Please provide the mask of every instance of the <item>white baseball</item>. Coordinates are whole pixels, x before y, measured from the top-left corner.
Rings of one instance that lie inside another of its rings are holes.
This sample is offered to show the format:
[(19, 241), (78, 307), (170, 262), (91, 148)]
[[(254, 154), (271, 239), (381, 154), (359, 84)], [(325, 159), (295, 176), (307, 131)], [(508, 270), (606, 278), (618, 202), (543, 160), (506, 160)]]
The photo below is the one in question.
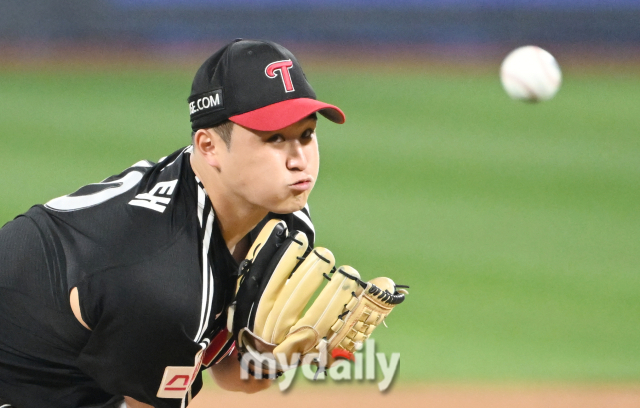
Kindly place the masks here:
[(530, 45), (517, 48), (507, 55), (501, 65), (500, 76), (502, 84), (507, 94), (514, 99), (535, 102), (551, 99), (557, 92), (561, 84), (562, 76), (560, 68), (554, 57), (546, 51), (536, 46)]

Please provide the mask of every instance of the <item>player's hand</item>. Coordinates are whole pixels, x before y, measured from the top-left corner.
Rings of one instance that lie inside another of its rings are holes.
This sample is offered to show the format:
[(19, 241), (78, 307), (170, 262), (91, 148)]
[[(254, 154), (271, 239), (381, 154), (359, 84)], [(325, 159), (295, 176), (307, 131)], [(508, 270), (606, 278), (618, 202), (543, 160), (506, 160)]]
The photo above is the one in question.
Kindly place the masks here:
[(272, 382), (269, 378), (257, 379), (252, 376), (242, 375), (242, 371), (236, 350), (232, 354), (226, 357), (218, 363), (210, 367), (209, 371), (218, 386), (223, 389), (229, 391), (243, 392), (250, 394), (264, 390), (270, 387)]
[(153, 408), (153, 406), (145, 403), (140, 402), (130, 397), (125, 396), (124, 399), (126, 404), (126, 408)]

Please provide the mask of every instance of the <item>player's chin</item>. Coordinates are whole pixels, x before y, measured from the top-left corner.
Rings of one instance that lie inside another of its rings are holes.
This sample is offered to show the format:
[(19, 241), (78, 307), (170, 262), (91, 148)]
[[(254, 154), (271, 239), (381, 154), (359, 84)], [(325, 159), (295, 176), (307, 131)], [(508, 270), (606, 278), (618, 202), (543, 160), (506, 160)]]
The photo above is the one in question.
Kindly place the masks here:
[(295, 212), (300, 210), (305, 207), (307, 203), (309, 192), (306, 192), (290, 196), (285, 199), (281, 200), (277, 205), (270, 209), (271, 212), (279, 214), (287, 214)]

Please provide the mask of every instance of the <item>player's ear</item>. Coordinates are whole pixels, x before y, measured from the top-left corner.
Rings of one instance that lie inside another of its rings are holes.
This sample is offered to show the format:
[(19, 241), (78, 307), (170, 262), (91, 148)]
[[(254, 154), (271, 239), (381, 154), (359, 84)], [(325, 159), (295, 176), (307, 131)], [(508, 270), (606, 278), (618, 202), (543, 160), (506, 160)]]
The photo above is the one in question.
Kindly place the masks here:
[(225, 147), (224, 141), (220, 137), (213, 129), (198, 129), (193, 136), (193, 143), (194, 149), (211, 167), (219, 168), (218, 152)]

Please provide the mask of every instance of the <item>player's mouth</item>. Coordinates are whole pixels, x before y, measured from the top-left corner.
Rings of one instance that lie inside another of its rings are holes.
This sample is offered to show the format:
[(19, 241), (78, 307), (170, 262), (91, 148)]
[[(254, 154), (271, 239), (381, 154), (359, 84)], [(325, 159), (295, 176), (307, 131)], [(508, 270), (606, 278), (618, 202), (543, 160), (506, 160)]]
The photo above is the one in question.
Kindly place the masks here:
[(313, 179), (309, 177), (310, 178), (305, 178), (298, 181), (289, 185), (290, 188), (295, 191), (303, 192), (311, 189), (313, 185)]

